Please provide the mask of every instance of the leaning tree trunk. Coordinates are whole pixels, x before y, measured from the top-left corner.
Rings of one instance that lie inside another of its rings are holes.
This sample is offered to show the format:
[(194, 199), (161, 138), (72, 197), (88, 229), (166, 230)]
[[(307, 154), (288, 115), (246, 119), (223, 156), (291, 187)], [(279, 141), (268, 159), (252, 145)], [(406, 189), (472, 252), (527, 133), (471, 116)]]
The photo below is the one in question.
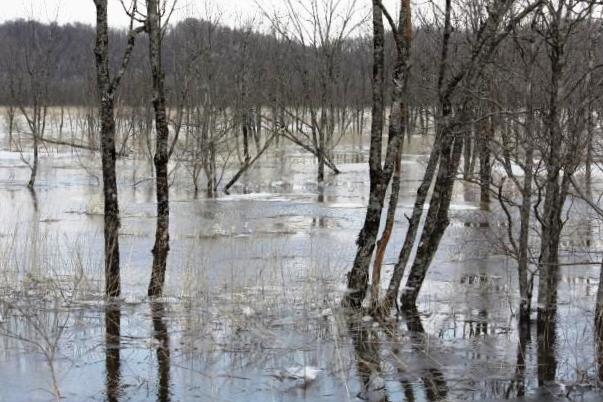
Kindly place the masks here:
[[(444, 91), (440, 90), (440, 105), (442, 110), (441, 137), (440, 159), (436, 181), (414, 261), (402, 297), (402, 304), (407, 308), (413, 308), (415, 304), (427, 271), (441, 241), (443, 234), (449, 223), (448, 213), (453, 191), (453, 187), (462, 152), (463, 142), (458, 132), (468, 125), (472, 98), (470, 94), (474, 89), (488, 61), (500, 42), (524, 16), (531, 11), (535, 5), (528, 7), (506, 24), (501, 34), (500, 27), (504, 14), (512, 7), (513, 1), (499, 1), (488, 12), (488, 16), (478, 31), (471, 59), (465, 70), (458, 73), (450, 79)], [(442, 84), (447, 68), (446, 57), (448, 42), (451, 33), (450, 18), (452, 0), (446, 0), (444, 36), (442, 51), (442, 60), (438, 82), (438, 89), (445, 88)], [(466, 92), (461, 98), (458, 116), (453, 116), (450, 100), (458, 90), (460, 83)]]
[[(442, 126), (437, 126), (434, 142), (426, 168), (422, 182), (418, 189), (413, 209), (412, 216), (409, 220), (409, 224), (404, 243), (401, 249), (398, 260), (396, 264), (384, 299), (379, 310), (383, 313), (389, 312), (395, 303), (407, 263), (411, 255), (423, 213), (423, 207), (427, 199), (430, 188), (438, 168), (438, 164), (440, 160), (442, 151), (448, 142), (452, 142), (452, 137), (448, 136), (443, 136), (444, 131)], [(445, 11), (444, 32), (438, 78), (438, 93), (440, 93), (440, 103), (442, 107), (442, 118), (441, 122), (448, 121), (451, 113), (451, 107), (446, 97), (442, 95), (443, 84), (447, 66), (449, 40), (452, 32), (451, 19), (451, 1), (447, 0)], [(406, 5), (407, 1), (402, 4)]]
[(352, 268), (348, 275), (348, 293), (343, 300), (343, 304), (352, 307), (359, 307), (366, 295), (368, 285), (369, 267), (373, 253), (379, 228), (387, 184), (383, 183), (381, 163), (384, 102), (384, 29), (382, 17), (382, 12), (377, 0), (373, 0), (373, 65), (372, 118), (369, 163), (370, 194), (364, 223), (357, 240), (357, 251)]
[(149, 54), (151, 67), (153, 92), (153, 105), (155, 113), (156, 143), (154, 162), (156, 181), (157, 219), (154, 248), (152, 249), (153, 257), (152, 274), (148, 289), (148, 296), (161, 296), (163, 291), (169, 246), (169, 192), (168, 169), (169, 156), (168, 149), (168, 141), (169, 133), (164, 86), (164, 73), (162, 67), (161, 54), (162, 36), (159, 12), (159, 6), (157, 0), (147, 0), (147, 30), (149, 37)]
[(408, 61), (410, 57), (410, 47), (412, 39), (412, 25), (410, 0), (401, 0), (398, 32), (394, 33), (398, 48), (396, 64), (394, 68), (393, 79), (392, 104), (389, 125), (390, 138), (398, 138), (399, 142), (396, 151), (394, 171), (385, 225), (381, 237), (377, 243), (377, 249), (373, 266), (371, 294), (371, 307), (373, 311), (378, 312), (380, 307), (379, 302), (380, 281), (382, 264), (385, 256), (386, 249), (392, 235), (399, 196), (401, 177), (401, 158), (405, 134), (409, 129), (407, 116), (409, 108), (405, 102), (407, 93), (410, 68)]
[(418, 189), (413, 210), (406, 233), (405, 239), (394, 268), (386, 294), (381, 304), (380, 309), (383, 313), (390, 311), (395, 304), (397, 295), (403, 278), (406, 266), (410, 258), (423, 214), (423, 209), (434, 177), (437, 169), (440, 154), (439, 145), (440, 141), (437, 135), (434, 141), (434, 147), (431, 152), (425, 171), (423, 179)]
[(442, 135), (443, 144), (438, 171), (434, 188), (422, 233), (420, 238), (416, 256), (407, 280), (407, 284), (402, 296), (402, 303), (405, 308), (411, 308), (415, 306), (418, 295), (432, 260), (438, 248), (443, 235), (449, 224), (448, 212), (450, 203), (452, 198), (455, 176), (459, 166), (462, 152), (463, 141), (461, 137), (452, 133), (456, 128), (447, 124)]

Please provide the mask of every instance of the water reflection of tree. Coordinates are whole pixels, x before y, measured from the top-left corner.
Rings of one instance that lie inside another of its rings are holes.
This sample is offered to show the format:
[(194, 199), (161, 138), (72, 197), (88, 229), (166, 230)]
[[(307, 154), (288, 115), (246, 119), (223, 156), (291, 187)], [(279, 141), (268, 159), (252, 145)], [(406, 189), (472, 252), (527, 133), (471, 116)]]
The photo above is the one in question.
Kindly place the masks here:
[(516, 364), (514, 376), (505, 393), (505, 399), (509, 399), (512, 395), (513, 391), (515, 391), (515, 396), (519, 398), (524, 397), (526, 393), (526, 369), (527, 345), (531, 342), (530, 327), (527, 325), (519, 325), (518, 332), (519, 337), (518, 341), (516, 357)]
[(153, 322), (154, 337), (157, 342), (158, 381), (157, 402), (168, 402), (171, 400), (170, 385), (170, 359), (169, 336), (166, 323), (164, 322), (165, 312), (165, 307), (163, 303), (155, 301), (151, 303), (152, 322)]
[(596, 358), (597, 364), (597, 374), (599, 382), (603, 382), (603, 328), (599, 327), (595, 329), (594, 336), (596, 344), (596, 348), (595, 349), (597, 354)]
[(548, 382), (553, 382), (555, 378), (557, 366), (556, 353), (556, 305), (548, 307), (546, 318), (539, 317), (537, 325), (537, 352), (538, 374), (538, 382), (539, 388)]
[(120, 330), (121, 312), (119, 304), (108, 303), (105, 308), (105, 340), (106, 356), (105, 360), (106, 370), (106, 392), (108, 402), (115, 402), (119, 401), (121, 376), (120, 367), (120, 349), (121, 345), (120, 338)]
[[(408, 379), (409, 365), (404, 363), (405, 358), (402, 356), (403, 336), (401, 336), (398, 321), (381, 320), (379, 330), (371, 327), (369, 323), (363, 322), (360, 317), (349, 315), (348, 320), (348, 329), (354, 345), (358, 373), (362, 386), (362, 392), (357, 396), (372, 401), (390, 401), (382, 374), (383, 366), (381, 359), (381, 346), (390, 345), (391, 349), (392, 363), (396, 368), (396, 372), (404, 393), (405, 400), (413, 402), (417, 399), (413, 385)], [(443, 372), (437, 367), (432, 365), (425, 369), (421, 369), (419, 376), (424, 387), (427, 400), (432, 401), (445, 400), (448, 396), (448, 388)], [(426, 334), (421, 322), (418, 312), (414, 310), (405, 314), (407, 328), (410, 332), (411, 344), (412, 349), (416, 356), (425, 356), (424, 346)], [(380, 334), (384, 335), (387, 339), (380, 339)]]
[(390, 400), (387, 394), (387, 390), (384, 383), (379, 384), (379, 379), (382, 379), (382, 370), (380, 354), (380, 340), (377, 333), (374, 329), (368, 327), (367, 323), (363, 322), (360, 316), (350, 314), (347, 318), (348, 330), (354, 346), (358, 375), (360, 378), (362, 389), (358, 396), (359, 398), (373, 402), (385, 402)]
[[(447, 398), (448, 394), (448, 387), (444, 376), (441, 370), (433, 366), (423, 373), (421, 378), (425, 388), (427, 399), (431, 401), (443, 400)], [(420, 353), (425, 354), (423, 347), (424, 341), (427, 336), (418, 311), (415, 305), (411, 308), (405, 309), (404, 315), (406, 320), (407, 328), (410, 332), (413, 349)]]

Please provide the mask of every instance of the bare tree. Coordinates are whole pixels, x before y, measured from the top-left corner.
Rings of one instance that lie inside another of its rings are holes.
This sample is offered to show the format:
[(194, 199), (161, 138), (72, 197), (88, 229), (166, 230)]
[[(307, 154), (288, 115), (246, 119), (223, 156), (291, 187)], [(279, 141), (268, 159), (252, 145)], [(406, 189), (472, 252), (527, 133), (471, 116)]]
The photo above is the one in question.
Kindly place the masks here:
[(156, 139), (154, 161), (156, 184), (157, 212), (157, 221), (154, 246), (152, 251), (153, 255), (153, 261), (151, 278), (148, 289), (148, 296), (161, 296), (163, 291), (169, 246), (169, 180), (168, 175), (169, 151), (169, 127), (164, 84), (165, 76), (162, 64), (162, 46), (165, 28), (162, 24), (162, 18), (166, 11), (166, 2), (155, 0), (146, 0), (147, 15), (145, 24), (149, 39), (149, 56), (153, 89), (152, 100), (155, 116)]
[(97, 16), (97, 27), (95, 55), (97, 74), (97, 86), (99, 98), (101, 125), (101, 152), (103, 179), (104, 211), (105, 296), (120, 296), (120, 283), (119, 231), (120, 223), (116, 171), (116, 148), (115, 141), (116, 131), (114, 105), (116, 94), (123, 76), (129, 63), (131, 54), (134, 48), (136, 35), (143, 29), (133, 27), (137, 11), (135, 0), (129, 10), (131, 18), (127, 44), (118, 69), (113, 77), (111, 77), (109, 55), (109, 41), (107, 11), (107, 0), (94, 0)]
[[(507, 16), (512, 12), (515, 5), (515, 1), (502, 1), (494, 3), (482, 10), (485, 14), (470, 45), (469, 59), (457, 68), (456, 74), (451, 72), (448, 57), (450, 43), (452, 2), (447, 0), (444, 12), (444, 25), (438, 85), (439, 99), (439, 115), (437, 119), (436, 137), (423, 180), (417, 192), (417, 196), (404, 243), (388, 289), (391, 295), (397, 294), (401, 280), (415, 242), (418, 241), (418, 247), (402, 298), (402, 303), (409, 308), (414, 306), (429, 267), (449, 222), (448, 214), (454, 181), (460, 161), (463, 143), (462, 134), (471, 120), (472, 94), (478, 86), (486, 64), (500, 43), (522, 19), (539, 6), (539, 2), (528, 4), (515, 15)], [(435, 178), (435, 182), (424, 224), (418, 240), (415, 240), (429, 189)], [(457, 113), (453, 113), (453, 96), (459, 96), (455, 101)]]

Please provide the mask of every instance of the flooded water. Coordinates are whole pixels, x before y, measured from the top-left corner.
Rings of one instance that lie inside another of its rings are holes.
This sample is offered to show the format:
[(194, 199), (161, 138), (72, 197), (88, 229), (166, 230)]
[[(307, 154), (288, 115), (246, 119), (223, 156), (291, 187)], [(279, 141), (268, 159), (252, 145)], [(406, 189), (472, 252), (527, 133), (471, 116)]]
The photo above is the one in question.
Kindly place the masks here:
[[(102, 298), (102, 213), (99, 160), (89, 153), (50, 149), (42, 159), (36, 193), (25, 189), (29, 171), (16, 152), (0, 152), (0, 373), (0, 401), (48, 401), (60, 394), (65, 401), (313, 401), (554, 400), (601, 400), (596, 386), (603, 377), (603, 362), (593, 332), (593, 311), (599, 271), (597, 264), (563, 266), (555, 335), (539, 339), (534, 325), (531, 331), (518, 331), (515, 314), (518, 304), (515, 264), (495, 253), (502, 217), (496, 209), (491, 213), (480, 212), (477, 192), (470, 185), (459, 183), (451, 210), (451, 223), (429, 273), (415, 313), (385, 322), (348, 315), (337, 306), (345, 288), (345, 276), (355, 254), (355, 239), (363, 220), (368, 194), (367, 150), (352, 145), (339, 148), (334, 158), (342, 174), (328, 177), (323, 189), (316, 184), (314, 159), (287, 145), (269, 155), (234, 187), (231, 194), (212, 199), (194, 196), (191, 179), (180, 165), (171, 189), (171, 238), (166, 297), (150, 303), (145, 296), (150, 273), (154, 226), (154, 186), (148, 161), (130, 159), (119, 162), (123, 301), (106, 305)], [(414, 136), (403, 156), (403, 180), (396, 228), (387, 256), (384, 277), (388, 278), (405, 233), (406, 221), (423, 168), (430, 140)], [(601, 227), (583, 211), (569, 224), (563, 246), (566, 257), (579, 261), (599, 259), (588, 252), (601, 246)]]

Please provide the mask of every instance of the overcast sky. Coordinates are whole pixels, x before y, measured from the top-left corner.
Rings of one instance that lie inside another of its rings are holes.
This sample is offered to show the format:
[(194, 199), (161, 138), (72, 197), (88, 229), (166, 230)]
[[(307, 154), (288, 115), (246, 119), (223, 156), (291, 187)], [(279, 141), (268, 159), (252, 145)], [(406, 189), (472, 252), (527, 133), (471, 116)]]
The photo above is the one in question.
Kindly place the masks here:
[[(0, 14), (0, 22), (21, 18), (29, 19), (32, 15), (34, 19), (46, 22), (57, 20), (59, 23), (80, 22), (91, 24), (95, 23), (95, 8), (92, 0), (2, 0), (3, 5)], [(215, 0), (211, 1), (201, 0), (178, 0), (176, 13), (174, 19), (180, 19), (189, 16), (201, 17), (206, 14), (205, 9), (208, 4), (214, 11), (218, 8), (222, 10), (224, 23), (235, 24), (238, 19), (258, 14), (258, 9), (255, 0)], [(109, 22), (112, 26), (123, 27), (127, 26), (128, 20), (122, 9), (119, 0), (109, 0)], [(277, 4), (276, 0), (262, 0), (261, 3), (269, 5), (272, 3)]]
[[(0, 13), (0, 22), (21, 18), (28, 19), (32, 17), (37, 20), (44, 22), (56, 21), (62, 24), (72, 22), (81, 22), (94, 25), (95, 19), (95, 8), (92, 0), (0, 0), (3, 4)], [(221, 22), (228, 25), (237, 25), (242, 21), (261, 14), (255, 0), (177, 0), (177, 9), (174, 16), (173, 21), (188, 17), (202, 18), (207, 15), (207, 7), (211, 10), (211, 15), (215, 15), (216, 10), (221, 10)], [(109, 8), (109, 25), (116, 27), (126, 27), (129, 21), (123, 10), (119, 0), (108, 0)], [(284, 0), (260, 0), (259, 3), (268, 11), (284, 5)], [(370, 5), (370, 0), (343, 0), (344, 3), (353, 1), (367, 13)], [(385, 0), (384, 2), (389, 9), (395, 12), (395, 6), (400, 0)], [(125, 0), (127, 5), (130, 0)]]

